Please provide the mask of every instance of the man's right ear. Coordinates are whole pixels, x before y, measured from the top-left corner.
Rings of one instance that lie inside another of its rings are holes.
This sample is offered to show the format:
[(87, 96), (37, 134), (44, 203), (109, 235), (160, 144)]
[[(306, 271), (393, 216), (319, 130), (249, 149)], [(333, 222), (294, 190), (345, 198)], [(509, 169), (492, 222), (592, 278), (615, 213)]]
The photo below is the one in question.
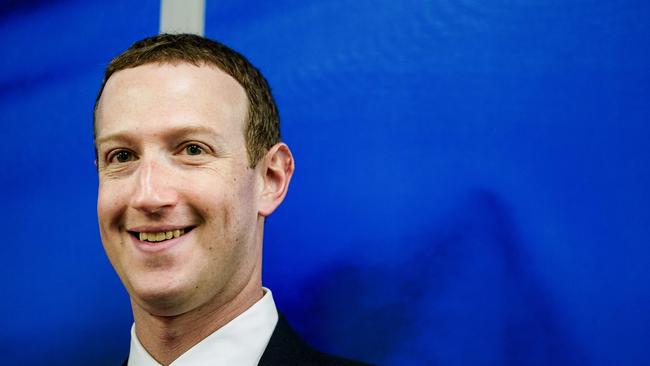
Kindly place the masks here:
[(288, 146), (284, 143), (278, 143), (271, 148), (260, 162), (262, 164), (263, 187), (260, 198), (259, 210), (258, 214), (265, 217), (270, 215), (281, 203), (284, 199), (288, 190), (289, 184), (295, 168), (292, 154)]

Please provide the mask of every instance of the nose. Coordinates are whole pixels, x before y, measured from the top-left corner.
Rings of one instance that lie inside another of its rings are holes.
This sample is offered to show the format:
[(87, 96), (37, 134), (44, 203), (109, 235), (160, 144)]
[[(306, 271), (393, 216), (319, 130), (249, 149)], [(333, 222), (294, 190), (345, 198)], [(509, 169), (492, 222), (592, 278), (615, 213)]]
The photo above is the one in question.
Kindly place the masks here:
[(173, 183), (174, 179), (173, 173), (167, 170), (163, 165), (156, 161), (152, 160), (147, 161), (143, 160), (138, 168), (135, 185), (136, 185), (131, 201), (131, 207), (146, 214), (160, 214), (174, 207), (178, 200), (178, 193)]

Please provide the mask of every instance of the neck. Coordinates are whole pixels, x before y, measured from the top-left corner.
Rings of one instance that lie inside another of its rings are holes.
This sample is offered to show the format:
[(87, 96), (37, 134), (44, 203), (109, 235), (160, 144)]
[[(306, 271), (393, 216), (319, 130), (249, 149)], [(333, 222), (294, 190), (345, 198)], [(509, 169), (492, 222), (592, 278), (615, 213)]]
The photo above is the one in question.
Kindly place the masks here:
[(245, 311), (262, 298), (263, 294), (261, 283), (261, 277), (254, 276), (244, 288), (231, 299), (220, 304), (208, 304), (176, 316), (160, 316), (152, 314), (132, 301), (136, 334), (140, 342), (153, 358), (163, 365), (168, 365), (196, 344), (225, 325)]

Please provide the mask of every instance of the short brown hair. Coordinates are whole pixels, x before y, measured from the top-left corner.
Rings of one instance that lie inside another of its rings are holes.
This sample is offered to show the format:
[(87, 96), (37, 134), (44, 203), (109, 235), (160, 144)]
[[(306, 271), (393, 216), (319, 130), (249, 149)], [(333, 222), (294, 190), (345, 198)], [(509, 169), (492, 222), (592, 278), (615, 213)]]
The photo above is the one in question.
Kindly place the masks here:
[(104, 78), (95, 102), (93, 118), (95, 116), (99, 100), (108, 79), (116, 72), (126, 69), (152, 63), (175, 63), (186, 62), (198, 66), (207, 64), (216, 66), (236, 80), (245, 90), (248, 100), (248, 111), (244, 129), (244, 133), (250, 166), (255, 166), (258, 162), (271, 147), (280, 141), (280, 130), (278, 110), (268, 83), (259, 70), (248, 61), (243, 55), (220, 43), (197, 35), (189, 34), (160, 34), (136, 42), (124, 52), (112, 60), (105, 70)]

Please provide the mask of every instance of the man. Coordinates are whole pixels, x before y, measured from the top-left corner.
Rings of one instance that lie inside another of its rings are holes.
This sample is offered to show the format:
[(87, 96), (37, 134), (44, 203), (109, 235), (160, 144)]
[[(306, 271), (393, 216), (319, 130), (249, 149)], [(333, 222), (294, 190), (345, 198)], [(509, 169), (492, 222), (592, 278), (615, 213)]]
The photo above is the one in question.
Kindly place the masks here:
[(321, 354), (303, 343), (276, 310), (271, 291), (262, 287), (261, 273), (264, 220), (283, 202), (294, 170), (294, 161), (289, 147), (280, 140), (278, 112), (266, 80), (244, 57), (223, 45), (195, 35), (160, 35), (137, 42), (109, 64), (95, 106), (95, 139), (99, 184), (97, 207), (101, 237), (106, 253), (129, 294), (134, 317), (128, 365), (304, 365), (354, 365), (359, 363)]

